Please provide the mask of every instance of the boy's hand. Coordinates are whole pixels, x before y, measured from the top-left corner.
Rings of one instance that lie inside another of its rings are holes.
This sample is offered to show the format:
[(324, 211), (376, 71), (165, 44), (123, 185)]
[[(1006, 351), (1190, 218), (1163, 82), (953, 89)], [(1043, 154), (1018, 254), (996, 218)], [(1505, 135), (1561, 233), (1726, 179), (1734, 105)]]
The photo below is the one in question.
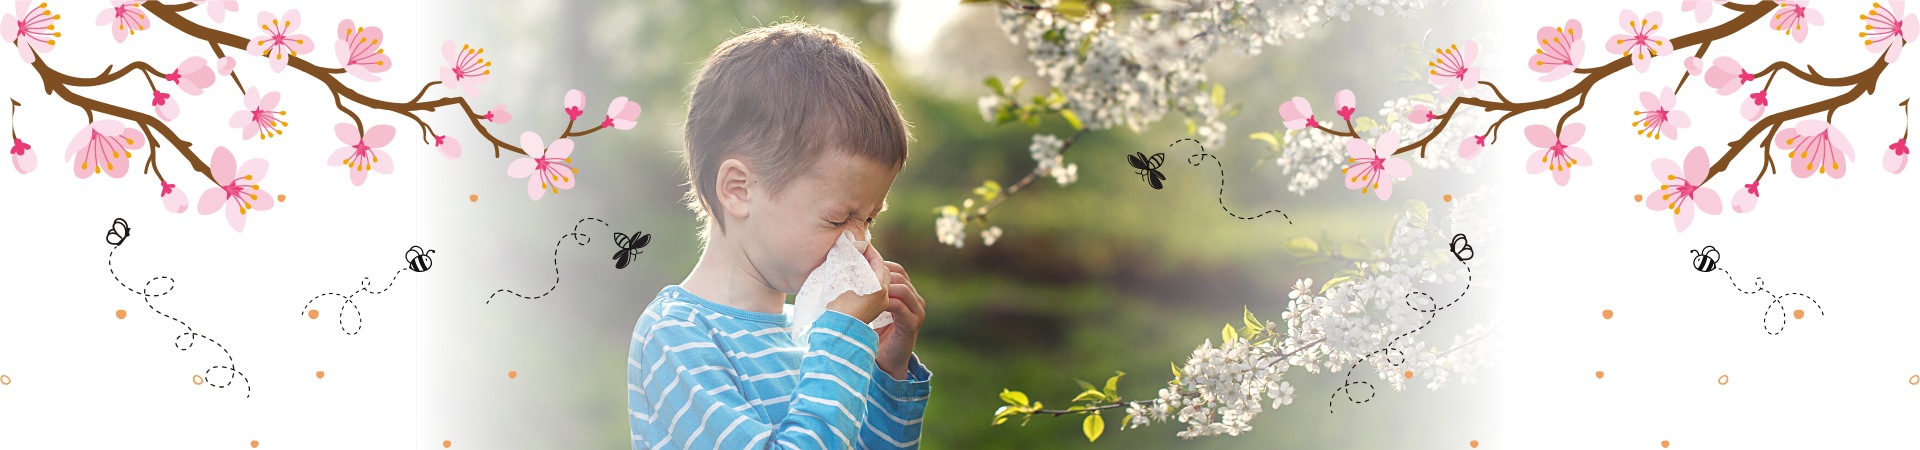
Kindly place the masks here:
[(878, 368), (896, 380), (908, 380), (909, 368), (918, 331), (925, 318), (925, 301), (916, 291), (902, 265), (886, 260), (885, 265), (890, 281), (887, 285), (888, 306), (886, 310), (892, 313), (894, 322), (877, 330), (879, 337), (875, 362)]
[[(881, 312), (889, 310), (888, 289), (882, 289), (861, 297), (850, 290), (843, 292), (826, 306), (828, 310), (844, 313), (864, 323), (873, 321)], [(862, 253), (876, 274), (882, 286), (887, 286), (889, 282), (888, 271), (880, 254), (868, 242), (862, 241), (855, 246), (862, 246)]]

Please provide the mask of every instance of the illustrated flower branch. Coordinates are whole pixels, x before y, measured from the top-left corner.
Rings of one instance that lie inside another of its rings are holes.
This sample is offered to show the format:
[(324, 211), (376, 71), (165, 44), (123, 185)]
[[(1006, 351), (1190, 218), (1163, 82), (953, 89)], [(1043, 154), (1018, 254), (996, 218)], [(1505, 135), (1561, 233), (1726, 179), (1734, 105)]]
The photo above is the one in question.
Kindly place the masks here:
[[(1571, 105), (1550, 129), (1540, 124), (1526, 127), (1527, 140), (1539, 149), (1528, 159), (1528, 173), (1552, 171), (1555, 182), (1566, 185), (1573, 167), (1593, 165), (1592, 157), (1573, 145), (1586, 132), (1586, 126), (1568, 121), (1583, 110), (1599, 83), (1631, 67), (1644, 73), (1657, 58), (1697, 46), (1683, 62), (1687, 70), (1673, 87), (1639, 94), (1643, 110), (1634, 112), (1636, 133), (1653, 139), (1678, 139), (1681, 129), (1691, 126), (1690, 116), (1676, 108), (1677, 94), (1690, 78), (1699, 77), (1723, 96), (1732, 94), (1751, 81), (1766, 77), (1765, 86), (1742, 102), (1741, 116), (1754, 123), (1701, 171), (1658, 171), (1663, 185), (1653, 195), (1636, 197), (1653, 209), (1673, 212), (1676, 230), (1684, 231), (1691, 222), (1694, 203), (1710, 215), (1720, 213), (1719, 198), (1701, 187), (1729, 167), (1748, 146), (1762, 147), (1762, 171), (1735, 199), (1735, 212), (1752, 212), (1761, 178), (1777, 169), (1770, 148), (1785, 148), (1797, 177), (1821, 174), (1840, 179), (1853, 155), (1851, 144), (1832, 122), (1837, 110), (1875, 92), (1885, 68), (1897, 61), (1901, 48), (1920, 31), (1920, 21), (1904, 11), (1905, 1), (1878, 4), (1859, 18), (1867, 23), (1860, 35), (1874, 61), (1863, 70), (1844, 76), (1826, 76), (1807, 65), (1804, 70), (1790, 61), (1775, 62), (1756, 73), (1749, 73), (1730, 57), (1718, 57), (1709, 68), (1704, 60), (1712, 43), (1749, 29), (1766, 17), (1768, 27), (1801, 43), (1811, 28), (1824, 23), (1819, 13), (1800, 0), (1780, 0), (1746, 4), (1726, 2), (1687, 2), (1685, 8), (1704, 22), (1716, 6), (1739, 13), (1736, 17), (1711, 27), (1669, 39), (1662, 35), (1663, 16), (1657, 11), (1642, 15), (1624, 9), (1619, 17), (1623, 32), (1605, 41), (1608, 52), (1621, 55), (1598, 67), (1579, 67), (1585, 49), (1579, 20), (1569, 20), (1565, 26), (1540, 28), (1536, 38), (1539, 49), (1528, 61), (1529, 69), (1547, 74), (1542, 82), (1576, 74), (1583, 77), (1565, 90), (1536, 100), (1510, 100), (1491, 82), (1479, 80), (1474, 64), (1479, 44), (1472, 41), (1435, 50), (1427, 73), (1443, 99), (1462, 86), (1487, 85), (1493, 95), (1465, 93), (1451, 99), (1440, 114), (1417, 108), (1407, 115), (1410, 122), (1439, 121), (1421, 136), (1391, 151), (1394, 156), (1419, 150), (1418, 158), (1428, 158), (1427, 148), (1456, 125), (1456, 118), (1472, 109), (1500, 116), (1485, 131), (1460, 140), (1458, 157), (1473, 158), (1484, 146), (1498, 142), (1500, 128), (1510, 119), (1526, 113)], [(1847, 89), (1826, 99), (1770, 114), (1766, 112), (1774, 79), (1783, 72), (1812, 86)], [(1341, 140), (1362, 143), (1366, 140), (1350, 123), (1345, 132), (1300, 119), (1313, 114), (1298, 97), (1279, 109), (1288, 129), (1321, 133), (1334, 139), (1317, 141), (1322, 148)], [(1383, 189), (1396, 175), (1381, 176), (1363, 166), (1373, 154), (1352, 151), (1340, 173), (1352, 189)], [(1897, 173), (1904, 165), (1904, 151), (1890, 147), (1887, 170)], [(1324, 167), (1286, 166), (1300, 177), (1325, 177)], [(1824, 112), (1827, 120), (1807, 119), (1788, 123)], [(1281, 147), (1273, 136), (1253, 136)]]
[[(57, 16), (43, 3), (29, 8), (28, 2), (18, 2), (15, 15), (0, 19), (5, 25), (5, 39), (18, 49), (22, 60), (33, 67), (47, 93), (84, 110), (89, 124), (66, 153), (70, 161), (77, 153), (76, 176), (83, 178), (102, 172), (116, 178), (123, 176), (131, 151), (152, 143), (143, 173), (151, 172), (161, 184), (164, 205), (171, 212), (185, 211), (185, 202), (158, 170), (160, 140), (172, 146), (187, 164), (217, 186), (203, 198), (202, 214), (210, 214), (206, 202), (238, 201), (242, 207), (228, 218), (236, 231), (242, 230), (249, 201), (265, 201), (237, 196), (254, 194), (235, 188), (235, 180), (223, 180), (194, 150), (194, 143), (181, 136), (169, 122), (179, 115), (179, 99), (161, 90), (156, 77), (172, 83), (190, 95), (199, 95), (219, 76), (230, 76), (245, 98), (245, 109), (235, 113), (229, 125), (242, 130), (242, 140), (258, 137), (265, 139), (285, 134), (287, 111), (278, 110), (280, 93), (245, 87), (225, 49), (241, 50), (248, 57), (265, 57), (276, 74), (289, 67), (322, 83), (338, 109), (353, 122), (336, 127), (336, 135), (349, 146), (336, 151), (328, 164), (349, 167), (349, 178), (356, 186), (364, 183), (367, 171), (390, 173), (393, 158), (381, 149), (393, 138), (391, 125), (368, 125), (360, 113), (366, 110), (388, 111), (411, 120), (420, 127), (422, 142), (435, 146), (448, 159), (461, 155), (459, 141), (436, 133), (421, 114), (457, 106), (470, 126), (489, 143), (498, 159), (501, 149), (540, 159), (563, 160), (564, 172), (539, 164), (546, 180), (531, 180), (531, 185), (552, 193), (571, 187), (577, 171), (568, 157), (546, 158), (549, 148), (526, 145), (545, 145), (530, 131), (514, 142), (496, 136), (482, 121), (504, 124), (512, 118), (501, 105), (483, 113), (476, 112), (469, 100), (489, 78), (491, 62), (479, 57), (485, 50), (446, 41), (441, 49), (448, 66), (440, 69), (441, 80), (427, 82), (416, 96), (404, 102), (376, 99), (346, 85), (338, 76), (345, 74), (373, 83), (395, 62), (382, 49), (384, 33), (377, 27), (361, 27), (346, 19), (339, 24), (336, 56), (340, 67), (322, 67), (305, 58), (317, 45), (311, 37), (296, 33), (303, 24), (297, 9), (278, 16), (260, 11), (258, 23), (265, 35), (251, 38), (213, 29), (182, 17), (181, 13), (205, 3), (215, 23), (223, 20), (224, 12), (238, 10), (232, 1), (178, 3), (122, 1), (102, 12), (99, 25), (107, 25), (118, 43), (149, 29), (155, 19), (209, 45), (217, 62), (211, 67), (204, 58), (191, 57), (169, 74), (142, 60), (125, 63), (117, 71), (111, 66), (94, 77), (78, 77), (56, 70), (43, 56), (55, 49)], [(153, 115), (76, 93), (73, 88), (107, 85), (138, 71), (152, 90)], [(569, 125), (552, 144), (572, 149), (571, 139), (612, 127), (623, 130), (633, 128), (641, 107), (623, 97), (615, 99), (600, 125), (576, 132), (574, 127), (582, 112), (576, 104), (583, 96), (576, 90), (568, 94)], [(13, 152), (16, 169), (24, 174), (33, 170), (32, 148), (16, 136)], [(426, 99), (428, 89), (436, 85), (462, 90), (465, 95)], [(116, 120), (96, 121), (95, 112), (131, 121), (141, 130), (137, 133)], [(217, 190), (229, 194), (218, 198), (210, 195)], [(537, 201), (541, 195), (530, 191), (529, 196)]]

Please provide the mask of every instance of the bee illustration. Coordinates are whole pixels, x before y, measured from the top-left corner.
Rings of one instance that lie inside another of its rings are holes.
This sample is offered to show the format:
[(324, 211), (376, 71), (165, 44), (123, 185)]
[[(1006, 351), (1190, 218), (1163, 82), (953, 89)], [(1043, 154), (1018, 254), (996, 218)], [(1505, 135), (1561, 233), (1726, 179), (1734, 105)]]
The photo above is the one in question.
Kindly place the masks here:
[(106, 234), (105, 239), (108, 244), (116, 247), (122, 244), (131, 234), (129, 223), (122, 218), (116, 218), (111, 225), (109, 230)]
[(1136, 151), (1136, 154), (1127, 156), (1130, 165), (1140, 171), (1136, 172), (1156, 190), (1163, 189), (1163, 181), (1167, 177), (1158, 170), (1165, 161), (1165, 153), (1157, 153), (1150, 157)]
[(633, 257), (643, 252), (642, 249), (651, 241), (651, 235), (636, 231), (632, 236), (618, 232), (614, 233), (616, 246), (620, 249), (611, 257), (615, 262), (615, 269), (624, 269), (629, 265)]
[(1695, 270), (1699, 272), (1706, 273), (1715, 270), (1720, 259), (1720, 254), (1714, 246), (1707, 246), (1700, 250), (1690, 250), (1694, 255), (1692, 259), (1692, 263)]
[(1450, 243), (1450, 250), (1458, 260), (1464, 262), (1470, 260), (1474, 257), (1474, 251), (1467, 237), (1463, 234), (1456, 234), (1452, 239)]
[(421, 247), (416, 245), (407, 250), (404, 257), (408, 264), (408, 269), (415, 272), (427, 272), (432, 266), (433, 262), (430, 256), (435, 250), (426, 250)]

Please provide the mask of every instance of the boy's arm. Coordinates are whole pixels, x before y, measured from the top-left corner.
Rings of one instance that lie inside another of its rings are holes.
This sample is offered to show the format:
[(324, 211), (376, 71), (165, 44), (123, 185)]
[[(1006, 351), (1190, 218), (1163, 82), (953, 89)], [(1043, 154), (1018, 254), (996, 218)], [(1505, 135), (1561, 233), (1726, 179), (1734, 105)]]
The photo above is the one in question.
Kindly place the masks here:
[(930, 373), (915, 355), (910, 358), (908, 365), (908, 380), (896, 380), (884, 372), (874, 371), (869, 384), (866, 422), (861, 435), (862, 449), (917, 449), (920, 440), (923, 416), (930, 392)]
[(630, 419), (635, 449), (688, 448), (843, 449), (855, 447), (866, 412), (867, 394), (858, 381), (869, 379), (876, 336), (865, 324), (836, 311), (823, 314), (811, 331), (808, 349), (797, 372), (804, 374), (792, 394), (784, 398), (763, 399), (763, 404), (781, 404), (790, 408), (782, 422), (765, 424), (739, 389), (739, 376), (726, 356), (714, 343), (708, 329), (688, 320), (695, 312), (690, 308), (675, 307), (649, 330), (637, 330), (637, 358), (630, 358), (629, 377)]

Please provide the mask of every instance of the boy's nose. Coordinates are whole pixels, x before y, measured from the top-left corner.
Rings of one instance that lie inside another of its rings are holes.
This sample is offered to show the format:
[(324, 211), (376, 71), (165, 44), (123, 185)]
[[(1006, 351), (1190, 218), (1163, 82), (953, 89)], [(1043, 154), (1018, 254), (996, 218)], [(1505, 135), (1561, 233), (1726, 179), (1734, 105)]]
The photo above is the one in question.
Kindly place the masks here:
[(861, 240), (863, 241), (868, 240), (870, 229), (870, 224), (860, 221), (853, 225), (853, 231), (857, 240)]

